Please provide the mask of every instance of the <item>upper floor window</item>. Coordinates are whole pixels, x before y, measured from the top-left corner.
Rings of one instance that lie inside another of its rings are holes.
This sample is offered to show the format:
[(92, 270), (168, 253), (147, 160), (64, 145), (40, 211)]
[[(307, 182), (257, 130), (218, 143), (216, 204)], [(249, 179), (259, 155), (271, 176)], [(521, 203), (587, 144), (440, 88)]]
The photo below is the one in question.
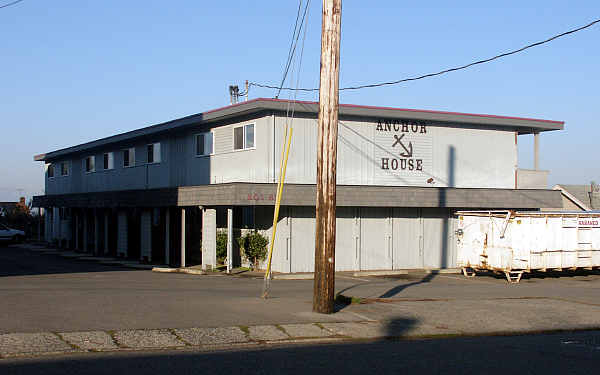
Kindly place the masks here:
[(113, 169), (114, 167), (114, 156), (113, 152), (103, 153), (103, 169), (106, 170)]
[(199, 156), (209, 155), (213, 154), (213, 132), (206, 132), (208, 133), (203, 133), (196, 135), (196, 155)]
[(54, 176), (54, 164), (48, 164), (47, 170), (47, 174), (48, 178), (53, 178)]
[(95, 156), (89, 156), (84, 159), (85, 166), (84, 164), (85, 172), (88, 173), (95, 172)]
[(159, 163), (161, 162), (160, 143), (154, 143), (152, 144), (148, 144), (147, 147), (147, 163)]
[(68, 176), (69, 174), (69, 163), (65, 161), (66, 162), (61, 162), (61, 176)]
[(234, 150), (250, 149), (255, 147), (255, 139), (254, 124), (243, 125), (245, 126), (234, 127)]
[(127, 167), (134, 166), (135, 164), (135, 148), (131, 148), (123, 150), (123, 167)]

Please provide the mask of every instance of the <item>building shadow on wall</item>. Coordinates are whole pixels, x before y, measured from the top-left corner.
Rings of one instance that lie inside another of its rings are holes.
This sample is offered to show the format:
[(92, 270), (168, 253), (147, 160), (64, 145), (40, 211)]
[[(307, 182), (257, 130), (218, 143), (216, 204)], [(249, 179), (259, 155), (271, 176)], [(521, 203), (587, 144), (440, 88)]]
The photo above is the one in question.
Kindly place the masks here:
[[(456, 152), (454, 146), (449, 146), (448, 151), (448, 163), (447, 168), (448, 184), (447, 188), (439, 187), (438, 200), (439, 213), (442, 218), (441, 227), (440, 259), (438, 264), (440, 269), (448, 268), (448, 261), (450, 245), (450, 226), (451, 224), (450, 217), (452, 213), (448, 207), (447, 194), (447, 189), (455, 187), (455, 166)], [(440, 273), (434, 270), (424, 276), (421, 280), (406, 284), (399, 285), (392, 288), (378, 297), (380, 298), (391, 298), (397, 295), (406, 289), (411, 287), (430, 282)], [(423, 254), (427, 253), (429, 249), (423, 249)], [(425, 264), (426, 267), (431, 265)]]
[(440, 268), (447, 268), (448, 265), (450, 226), (450, 217), (452, 213), (448, 207), (447, 196), (447, 188), (455, 188), (455, 167), (456, 151), (454, 146), (449, 146), (448, 151), (448, 163), (447, 167), (448, 183), (448, 187), (439, 190), (439, 207), (443, 210), (442, 233), (442, 240), (440, 256), (441, 256), (440, 263)]

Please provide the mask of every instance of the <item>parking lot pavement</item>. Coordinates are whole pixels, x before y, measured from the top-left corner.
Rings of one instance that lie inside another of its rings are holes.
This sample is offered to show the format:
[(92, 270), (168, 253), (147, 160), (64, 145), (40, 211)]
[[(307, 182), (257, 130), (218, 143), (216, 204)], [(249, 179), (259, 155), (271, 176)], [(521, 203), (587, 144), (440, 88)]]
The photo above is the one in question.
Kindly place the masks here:
[(273, 280), (270, 299), (261, 299), (262, 280), (258, 278), (160, 273), (79, 261), (50, 254), (12, 247), (0, 249), (0, 298), (3, 302), (0, 317), (0, 350), (9, 356), (12, 346), (25, 353), (67, 351), (174, 348), (198, 345), (234, 345), (306, 339), (409, 337), (538, 332), (600, 328), (600, 274), (591, 272), (559, 277), (531, 277), (516, 285), (508, 284), (500, 278), (488, 276), (466, 279), (459, 275), (411, 274), (394, 277), (351, 277), (341, 274), (336, 277), (336, 291), (361, 302), (348, 305), (339, 305), (336, 314), (326, 315), (311, 313), (313, 280)]
[[(152, 272), (62, 258), (55, 254), (48, 254), (11, 247), (0, 248), (0, 296), (3, 302), (0, 311), (0, 333), (25, 332), (61, 332), (106, 330), (205, 327), (221, 327), (239, 325), (251, 326), (278, 323), (303, 323), (317, 321), (354, 321), (362, 319), (345, 311), (333, 316), (325, 317), (312, 313), (312, 280), (292, 280), (272, 281), (271, 297), (267, 300), (260, 298), (263, 280), (252, 278), (236, 278), (224, 276), (201, 276)], [(352, 285), (356, 280), (339, 281), (341, 287)]]

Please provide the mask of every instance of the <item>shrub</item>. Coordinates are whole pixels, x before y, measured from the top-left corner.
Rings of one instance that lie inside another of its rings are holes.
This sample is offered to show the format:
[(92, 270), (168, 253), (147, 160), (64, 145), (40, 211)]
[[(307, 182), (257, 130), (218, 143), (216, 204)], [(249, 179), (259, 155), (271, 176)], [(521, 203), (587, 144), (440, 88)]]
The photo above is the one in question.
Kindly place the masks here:
[(265, 259), (267, 252), (267, 247), (269, 240), (259, 232), (249, 232), (244, 236), (239, 238), (238, 241), (240, 247), (243, 251), (246, 256), (251, 262), (252, 268), (255, 269), (258, 267), (259, 261)]
[(224, 231), (218, 231), (216, 237), (216, 255), (218, 263), (222, 263), (227, 256), (227, 233)]

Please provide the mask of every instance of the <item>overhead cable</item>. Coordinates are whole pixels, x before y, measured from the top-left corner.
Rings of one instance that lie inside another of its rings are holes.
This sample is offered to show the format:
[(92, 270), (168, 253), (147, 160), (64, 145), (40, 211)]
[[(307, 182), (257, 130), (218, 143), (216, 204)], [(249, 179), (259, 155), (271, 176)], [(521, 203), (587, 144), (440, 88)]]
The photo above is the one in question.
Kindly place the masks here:
[[(442, 75), (447, 73), (465, 69), (473, 66), (490, 62), (497, 59), (512, 55), (543, 44), (550, 42), (554, 40), (586, 29), (600, 22), (600, 18), (585, 25), (551, 37), (542, 41), (536, 42), (508, 52), (499, 54), (493, 57), (477, 61), (464, 65), (443, 70), (438, 72), (386, 82), (377, 83), (344, 87), (340, 88), (339, 91), (348, 90), (355, 90), (399, 84), (404, 82), (420, 80), (426, 78)], [(250, 82), (249, 85), (258, 87), (281, 90), (287, 90), (311, 92), (319, 91), (319, 88), (297, 88), (277, 86), (262, 84), (254, 82)]]
[(298, 26), (298, 21), (302, 4), (302, 0), (300, 0), (299, 3), (298, 11), (289, 50), (286, 65), (284, 69), (284, 73), (277, 93), (275, 97), (278, 98), (281, 92), (283, 86), (287, 77), (289, 70), (293, 60), (300, 35), (302, 27), (304, 23), (309, 5), (309, 1), (306, 3), (303, 14), (302, 18)]
[(13, 1), (13, 2), (2, 5), (0, 5), (0, 9), (5, 8), (10, 6), (15, 5), (25, 0), (15, 0), (17, 1)]

